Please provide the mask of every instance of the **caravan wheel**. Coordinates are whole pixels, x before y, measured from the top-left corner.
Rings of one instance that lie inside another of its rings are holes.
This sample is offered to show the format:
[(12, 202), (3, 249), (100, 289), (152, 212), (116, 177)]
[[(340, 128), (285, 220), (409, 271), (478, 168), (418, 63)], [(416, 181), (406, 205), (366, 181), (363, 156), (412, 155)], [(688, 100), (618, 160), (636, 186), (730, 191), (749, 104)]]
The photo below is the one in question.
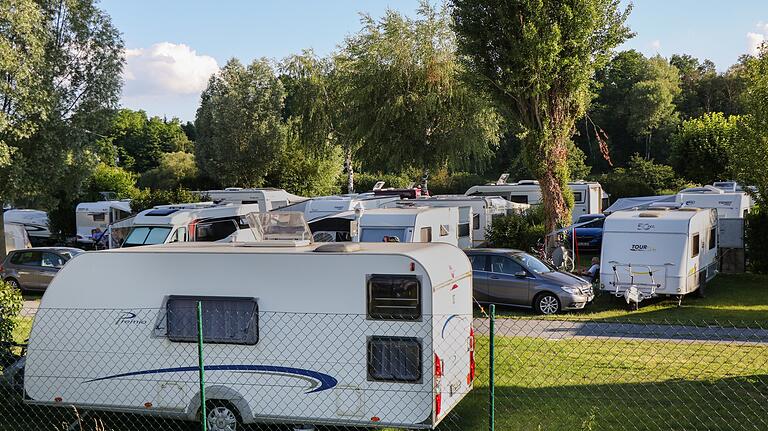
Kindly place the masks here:
[(207, 407), (207, 429), (211, 431), (235, 431), (240, 428), (238, 424), (240, 421), (238, 412), (230, 403), (226, 402), (210, 401)]

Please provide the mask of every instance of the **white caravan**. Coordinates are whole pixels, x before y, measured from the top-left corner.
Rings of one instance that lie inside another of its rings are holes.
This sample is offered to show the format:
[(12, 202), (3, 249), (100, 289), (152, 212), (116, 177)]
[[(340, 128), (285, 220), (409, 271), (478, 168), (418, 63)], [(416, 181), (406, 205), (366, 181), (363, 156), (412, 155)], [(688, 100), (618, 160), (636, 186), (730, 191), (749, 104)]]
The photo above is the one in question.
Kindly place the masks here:
[(206, 395), (209, 404), (217, 406), (210, 419), (230, 418), (234, 421), (409, 428), (435, 428), (472, 388), (475, 368), (472, 323), (472, 271), (465, 253), (447, 244), (311, 244), (307, 241), (270, 241), (259, 243), (171, 244), (85, 253), (67, 264), (54, 279), (42, 299), (32, 327), (26, 361), (24, 389), (29, 404), (127, 412), (195, 420), (199, 411), (196, 303), (202, 302)]
[(215, 204), (211, 202), (158, 206), (141, 212), (134, 218), (132, 228), (120, 247), (129, 247), (178, 242), (211, 242), (223, 240), (241, 229), (250, 229), (245, 217), (251, 212), (259, 213), (260, 204)]
[(306, 200), (307, 198), (299, 196), (289, 193), (282, 189), (270, 188), (259, 188), (251, 189), (231, 187), (223, 190), (212, 190), (200, 192), (206, 199), (218, 203), (249, 204), (259, 204), (259, 212), (266, 212), (292, 204)]
[(6, 254), (14, 250), (23, 249), (32, 247), (27, 231), (23, 225), (15, 223), (10, 223), (5, 220), (3, 233), (5, 242), (5, 250)]
[(83, 244), (93, 244), (100, 239), (102, 235), (106, 232), (109, 225), (113, 223), (124, 219), (131, 216), (130, 201), (109, 201), (87, 202), (78, 204), (76, 208), (76, 242)]
[(22, 225), (27, 232), (31, 240), (45, 242), (51, 239), (48, 215), (45, 211), (30, 209), (11, 209), (4, 212), (3, 217), (6, 223), (14, 223)]
[(459, 248), (482, 247), (486, 241), (486, 231), (492, 224), (494, 218), (508, 215), (512, 213), (521, 213), (526, 211), (531, 205), (512, 202), (496, 196), (437, 195), (439, 196), (425, 197), (396, 201), (386, 205), (390, 207), (406, 207), (410, 206), (421, 207), (459, 207)]
[(638, 303), (644, 299), (659, 295), (682, 296), (703, 288), (705, 283), (716, 275), (718, 246), (718, 223), (717, 212), (713, 209), (706, 210), (689, 207), (678, 209), (650, 209), (642, 211), (616, 211), (605, 219), (601, 255), (600, 281), (601, 289), (616, 296), (626, 298), (627, 302)]
[(358, 208), (354, 211), (349, 211), (322, 218), (309, 223), (315, 241), (322, 242), (338, 242), (342, 241), (369, 242), (442, 242), (451, 244), (458, 247), (459, 215), (458, 208), (453, 207), (441, 208), (420, 208), (387, 208), (368, 210)]
[[(500, 196), (509, 201), (513, 202), (533, 205), (542, 203), (542, 195), (539, 182), (534, 180), (522, 180), (516, 183), (503, 183), (504, 175), (499, 182), (485, 185), (472, 186), (464, 195), (473, 196)], [(574, 197), (574, 206), (572, 214), (572, 218), (575, 223), (582, 214), (598, 214), (602, 212), (604, 193), (600, 184), (596, 182), (577, 181), (568, 183)]]
[(712, 208), (717, 210), (719, 219), (737, 219), (744, 218), (751, 208), (751, 203), (749, 197), (745, 192), (737, 191), (732, 191), (728, 192), (723, 189), (712, 186), (699, 187), (686, 189), (679, 192), (676, 196), (676, 201), (684, 206), (690, 206), (700, 208)]
[(276, 212), (302, 212), (305, 219), (308, 223), (318, 219), (353, 210), (360, 208), (366, 210), (386, 207), (388, 203), (399, 200), (399, 196), (378, 196), (371, 193), (362, 193), (358, 194), (335, 196), (324, 196), (312, 198), (274, 210)]

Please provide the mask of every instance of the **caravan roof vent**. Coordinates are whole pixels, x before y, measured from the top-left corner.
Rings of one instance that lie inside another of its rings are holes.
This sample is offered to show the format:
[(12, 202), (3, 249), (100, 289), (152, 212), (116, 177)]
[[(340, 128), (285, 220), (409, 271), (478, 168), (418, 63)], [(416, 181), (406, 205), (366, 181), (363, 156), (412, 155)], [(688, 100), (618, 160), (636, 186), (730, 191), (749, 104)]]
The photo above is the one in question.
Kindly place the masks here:
[(339, 242), (335, 243), (329, 243), (318, 246), (314, 251), (317, 252), (327, 252), (340, 253), (355, 252), (360, 250), (361, 248), (359, 243), (349, 242)]
[(656, 213), (652, 212), (641, 212), (638, 216), (642, 218), (657, 218), (660, 216)]

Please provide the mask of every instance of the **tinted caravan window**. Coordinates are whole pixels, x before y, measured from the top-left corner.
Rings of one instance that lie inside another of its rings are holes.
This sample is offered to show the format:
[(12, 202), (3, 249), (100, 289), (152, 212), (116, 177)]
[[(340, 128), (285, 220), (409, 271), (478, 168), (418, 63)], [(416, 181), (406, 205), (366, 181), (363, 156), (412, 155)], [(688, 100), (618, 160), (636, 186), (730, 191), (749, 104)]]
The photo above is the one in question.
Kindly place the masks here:
[(368, 279), (367, 294), (367, 318), (377, 320), (418, 320), (421, 316), (421, 309), (420, 282), (417, 277), (404, 275), (373, 275)]
[(422, 367), (421, 354), (421, 342), (418, 338), (398, 337), (379, 337), (375, 336), (368, 339), (367, 366), (368, 381), (377, 381), (416, 383), (421, 382), (421, 371)]
[(197, 329), (197, 301), (202, 302), (202, 319), (203, 339), (204, 343), (245, 344), (252, 345), (257, 343), (259, 338), (258, 317), (258, 306), (255, 298), (214, 297), (170, 296), (166, 302), (167, 336), (171, 341), (184, 342), (196, 342), (198, 338)]

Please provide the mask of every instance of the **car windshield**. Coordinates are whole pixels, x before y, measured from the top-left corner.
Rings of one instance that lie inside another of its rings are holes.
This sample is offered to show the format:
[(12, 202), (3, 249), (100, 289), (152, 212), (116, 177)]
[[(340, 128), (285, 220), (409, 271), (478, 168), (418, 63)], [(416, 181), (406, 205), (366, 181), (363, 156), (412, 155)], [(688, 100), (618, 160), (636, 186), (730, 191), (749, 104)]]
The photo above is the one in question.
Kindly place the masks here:
[(172, 229), (169, 227), (159, 227), (137, 226), (132, 230), (124, 242), (123, 247), (126, 247), (155, 244), (160, 244), (164, 242)]
[(514, 254), (513, 259), (522, 265), (530, 271), (534, 273), (539, 274), (552, 272), (555, 270), (548, 265), (537, 258), (529, 254), (525, 253)]

